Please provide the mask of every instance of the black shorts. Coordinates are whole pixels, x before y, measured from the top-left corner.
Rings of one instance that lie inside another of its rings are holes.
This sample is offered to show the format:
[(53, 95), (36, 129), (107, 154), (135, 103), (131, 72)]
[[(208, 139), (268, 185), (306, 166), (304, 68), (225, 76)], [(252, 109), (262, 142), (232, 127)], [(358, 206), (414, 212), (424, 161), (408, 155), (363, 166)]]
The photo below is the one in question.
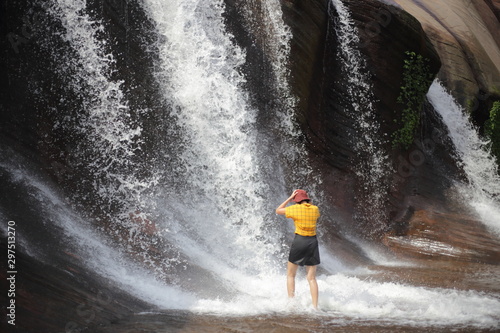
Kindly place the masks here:
[(303, 236), (296, 234), (291, 247), (288, 261), (294, 264), (301, 266), (307, 265), (308, 266), (312, 266), (320, 264), (320, 259), (318, 242), (316, 236)]

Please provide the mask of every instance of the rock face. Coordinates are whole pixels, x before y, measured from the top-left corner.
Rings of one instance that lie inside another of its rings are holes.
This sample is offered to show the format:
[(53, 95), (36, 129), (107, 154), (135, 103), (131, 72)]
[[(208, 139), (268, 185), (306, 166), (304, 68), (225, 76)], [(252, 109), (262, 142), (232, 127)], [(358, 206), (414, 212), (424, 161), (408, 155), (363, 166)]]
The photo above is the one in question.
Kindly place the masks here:
[[(389, 153), (393, 171), (387, 173), (385, 182), (390, 183), (392, 189), (385, 206), (375, 208), (385, 211), (380, 215), (388, 217), (382, 221), (355, 216), (354, 211), (363, 209), (362, 205), (370, 206), (370, 198), (356, 189), (362, 188), (362, 180), (356, 177), (356, 165), (360, 164), (363, 157), (354, 148), (359, 135), (357, 127), (359, 121), (357, 112), (351, 109), (348, 99), (350, 93), (339, 52), (335, 22), (336, 11), (330, 1), (314, 1), (306, 7), (301, 1), (286, 3), (285, 16), (294, 34), (292, 42), (292, 60), (293, 86), (299, 99), (299, 115), (306, 137), (307, 146), (311, 151), (320, 170), (326, 170), (326, 182), (332, 206), (339, 208), (333, 214), (346, 224), (360, 230), (387, 229), (399, 217), (403, 216), (410, 205), (409, 198), (423, 192), (429, 201), (441, 197), (450, 179), (457, 176), (458, 172), (452, 161), (439, 156), (448, 156), (449, 145), (439, 135), (433, 156), (421, 156), (427, 163), (419, 163), (419, 169), (410, 175), (400, 171), (410, 164), (411, 152), (392, 149), (390, 136), (397, 128), (393, 120), (399, 116), (403, 106), (397, 102), (402, 80), (402, 69), (406, 51), (412, 51), (429, 58), (431, 71), (436, 74), (441, 66), (437, 53), (416, 19), (397, 7), (378, 2), (350, 1), (346, 3), (351, 11), (354, 24), (360, 32), (361, 53), (366, 57), (366, 73), (377, 101), (375, 105), (375, 119), (380, 125), (377, 135), (384, 138), (379, 149)], [(423, 124), (419, 142), (436, 138), (436, 132), (443, 126), (430, 107), (422, 115)], [(432, 171), (441, 167), (447, 170), (449, 177)], [(412, 152), (416, 152), (417, 146), (413, 146)], [(433, 175), (424, 179), (421, 175)]]
[(462, 214), (452, 214), (429, 210), (421, 210), (413, 213), (406, 227), (399, 235), (395, 232), (387, 234), (384, 243), (396, 253), (417, 258), (427, 258), (452, 261), (479, 262), (497, 265), (500, 261), (500, 240), (491, 237), (490, 232), (476, 220)]
[(443, 65), (438, 77), (443, 81), (460, 104), (471, 111), (478, 125), (482, 126), (494, 101), (500, 99), (500, 40), (499, 1), (493, 0), (482, 1), (448, 0), (440, 1), (424, 0), (420, 1), (404, 0), (393, 0), (402, 8), (417, 18), (439, 53)]
[[(98, 327), (128, 317), (130, 313), (139, 312), (151, 306), (104, 282), (85, 269), (82, 259), (69, 252), (53, 252), (51, 258), (51, 263), (46, 263), (38, 257), (33, 257), (25, 254), (18, 247), (16, 257), (18, 274), (16, 274), (15, 325), (7, 324), (7, 320), (3, 320), (1, 326), (3, 332), (15, 331), (47, 333), (52, 332), (82, 332), (87, 330), (91, 327)], [(7, 281), (8, 275), (4, 269), (0, 274), (3, 281)], [(0, 250), (7, 252), (6, 243), (1, 243)], [(4, 307), (1, 314), (10, 320)], [(1, 286), (4, 290), (8, 290), (7, 284), (2, 282)], [(58, 264), (53, 265), (54, 261)]]
[[(383, 224), (379, 229), (386, 232), (389, 247), (399, 253), (411, 256), (437, 256), (427, 251), (425, 241), (412, 243), (412, 238), (441, 242), (455, 251), (455, 255), (441, 254), (451, 260), (498, 262), (498, 242), (485, 230), (474, 231), (475, 244), (492, 244), (492, 254), (476, 248), (459, 237), (448, 237), (445, 230), (456, 229), (459, 233), (468, 228), (480, 228), (472, 213), (460, 208), (448, 199), (453, 182), (465, 179), (453, 156), (453, 145), (446, 136), (447, 130), (430, 104), (425, 104), (422, 111), (420, 129), (413, 146), (408, 150), (393, 149), (388, 141), (383, 148), (388, 152), (393, 169), (386, 181), (390, 184), (385, 207), (385, 222), (356, 218), (353, 213), (359, 210), (359, 200), (370, 200), (355, 190), (361, 186), (353, 168), (359, 158), (353, 150), (356, 118), (347, 112), (348, 107), (342, 102), (347, 94), (345, 77), (340, 68), (338, 56), (338, 46), (333, 18), (337, 14), (329, 1), (314, 1), (306, 5), (300, 1), (286, 1), (285, 6), (285, 18), (295, 34), (292, 43), (292, 63), (295, 93), (300, 97), (299, 117), (306, 135), (307, 146), (311, 151), (320, 170), (328, 170), (325, 183), (332, 206), (338, 209), (331, 213), (344, 224), (357, 227), (358, 231), (375, 229), (376, 223)], [(447, 84), (457, 97), (463, 101), (471, 96), (476, 96), (479, 89), (490, 92), (495, 91), (496, 72), (499, 62), (495, 60), (499, 55), (496, 30), (498, 23), (486, 3), (476, 3), (473, 11), (474, 23), (469, 25), (465, 17), (471, 9), (463, 5), (453, 19), (446, 15), (448, 4), (428, 3), (438, 7), (424, 12), (425, 2), (402, 2), (361, 1), (345, 1), (351, 11), (353, 21), (360, 33), (360, 49), (366, 58), (376, 99), (376, 119), (380, 124), (380, 136), (389, 135), (395, 131), (394, 121), (403, 107), (397, 101), (402, 80), (402, 69), (405, 51), (413, 51), (429, 59), (431, 71)], [(403, 9), (421, 14), (435, 21), (433, 26), (427, 21), (420, 22)], [(417, 227), (417, 222), (424, 214), (426, 222)], [(453, 22), (460, 23), (456, 31), (449, 26)], [(479, 27), (487, 31), (483, 35)], [(453, 37), (453, 43), (445, 39)], [(414, 244), (407, 247), (405, 241)]]

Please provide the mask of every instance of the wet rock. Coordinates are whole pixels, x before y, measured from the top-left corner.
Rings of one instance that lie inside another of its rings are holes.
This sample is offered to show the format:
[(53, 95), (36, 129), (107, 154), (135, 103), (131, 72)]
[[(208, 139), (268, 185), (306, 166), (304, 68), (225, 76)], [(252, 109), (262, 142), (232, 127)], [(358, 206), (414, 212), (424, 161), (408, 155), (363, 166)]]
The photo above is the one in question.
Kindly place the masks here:
[(481, 223), (472, 217), (462, 214), (443, 213), (432, 209), (415, 211), (409, 219), (407, 229), (399, 234), (395, 232), (386, 235), (384, 243), (396, 253), (402, 256), (408, 257), (450, 261), (473, 262), (479, 263), (496, 264), (500, 263), (500, 240)]
[(443, 81), (460, 104), (471, 111), (478, 125), (482, 126), (494, 101), (500, 99), (500, 39), (499, 2), (495, 0), (486, 0), (469, 2), (464, 0), (456, 1), (452, 0), (438, 1), (427, 0), (421, 1), (403, 1), (395, 0), (395, 2), (418, 19), (437, 50), (443, 65), (438, 77)]
[[(82, 259), (70, 252), (62, 252), (45, 259), (34, 257), (25, 253), (26, 249), (18, 246), (16, 253), (16, 283), (14, 300), (16, 305), (15, 318), (15, 326), (10, 326), (3, 318), (1, 326), (3, 332), (16, 331), (30, 333), (77, 332), (91, 332), (93, 327), (109, 325), (113, 322), (129, 316), (134, 312), (152, 309), (151, 305), (131, 296), (117, 288), (105, 280), (85, 269)], [(6, 270), (2, 269), (0, 276), (2, 290), (9, 290), (5, 287), (6, 279)], [(1, 243), (0, 248), (3, 252), (7, 252), (6, 243)], [(2, 314), (6, 319), (6, 307), (2, 307)]]
[[(363, 181), (356, 174), (370, 170), (359, 170), (359, 165), (365, 163), (364, 158), (355, 148), (362, 135), (359, 131), (359, 111), (353, 110), (349, 98), (352, 93), (349, 89), (345, 70), (342, 65), (337, 38), (337, 14), (335, 8), (329, 1), (316, 1), (306, 6), (302, 1), (288, 1), (283, 5), (286, 23), (290, 25), (294, 36), (291, 49), (292, 87), (299, 99), (298, 108), (298, 118), (305, 134), (304, 140), (313, 157), (315, 166), (324, 174), (325, 183), (332, 206), (338, 208), (330, 213), (339, 220), (338, 224), (356, 228), (361, 233), (373, 229), (383, 230), (391, 223), (386, 219), (372, 219), (361, 206), (371, 207), (370, 196), (363, 192)], [(390, 165), (395, 169), (394, 177), (382, 181), (391, 183), (391, 193), (384, 207), (370, 208), (384, 211), (378, 216), (387, 216), (391, 219), (404, 213), (408, 206), (407, 198), (416, 194), (415, 184), (443, 184), (442, 186), (426, 188), (427, 197), (440, 197), (444, 188), (443, 180), (449, 178), (436, 169), (444, 165), (444, 169), (452, 170), (448, 177), (454, 178), (458, 169), (446, 167), (456, 163), (451, 159), (442, 161), (440, 156), (449, 156), (448, 150), (449, 146), (440, 141), (432, 147), (441, 153), (436, 160), (432, 155), (421, 156), (422, 160), (417, 162), (421, 173), (399, 176), (398, 169), (420, 152), (417, 144), (409, 151), (392, 149), (391, 135), (398, 128), (393, 119), (398, 119), (403, 106), (397, 102), (402, 80), (403, 64), (408, 50), (428, 58), (431, 72), (436, 74), (440, 67), (440, 59), (435, 49), (417, 20), (399, 7), (380, 2), (348, 1), (347, 5), (350, 11), (355, 28), (359, 31), (360, 43), (355, 45), (366, 59), (366, 68), (362, 69), (374, 93), (374, 119), (381, 125), (377, 135), (382, 143), (378, 148), (388, 153)], [(436, 141), (435, 131), (443, 131), (443, 124), (430, 107), (422, 111), (423, 125), (422, 135), (416, 141)], [(422, 182), (419, 175), (432, 178)]]

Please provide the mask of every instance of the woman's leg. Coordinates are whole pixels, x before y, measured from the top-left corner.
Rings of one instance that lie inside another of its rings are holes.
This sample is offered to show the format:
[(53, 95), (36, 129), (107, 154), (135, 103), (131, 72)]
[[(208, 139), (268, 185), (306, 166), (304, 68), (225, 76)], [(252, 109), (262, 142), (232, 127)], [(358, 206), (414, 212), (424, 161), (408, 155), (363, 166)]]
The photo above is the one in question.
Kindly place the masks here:
[(307, 281), (309, 282), (310, 289), (312, 300), (312, 304), (315, 309), (319, 308), (318, 307), (318, 287), (316, 279), (316, 266), (306, 266), (307, 277)]
[(288, 261), (287, 270), (287, 285), (288, 297), (292, 299), (295, 295), (295, 278), (298, 267), (299, 266)]

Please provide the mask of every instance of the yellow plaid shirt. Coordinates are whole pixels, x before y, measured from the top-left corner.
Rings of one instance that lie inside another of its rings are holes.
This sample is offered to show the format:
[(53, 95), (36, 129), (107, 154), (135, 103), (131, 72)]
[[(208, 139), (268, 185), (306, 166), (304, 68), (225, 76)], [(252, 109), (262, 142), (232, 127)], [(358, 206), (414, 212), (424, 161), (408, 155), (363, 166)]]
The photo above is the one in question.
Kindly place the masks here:
[(304, 203), (302, 204), (296, 204), (285, 208), (285, 217), (294, 219), (295, 229), (295, 233), (304, 236), (316, 236), (316, 222), (320, 215), (318, 207), (313, 205), (309, 203)]

